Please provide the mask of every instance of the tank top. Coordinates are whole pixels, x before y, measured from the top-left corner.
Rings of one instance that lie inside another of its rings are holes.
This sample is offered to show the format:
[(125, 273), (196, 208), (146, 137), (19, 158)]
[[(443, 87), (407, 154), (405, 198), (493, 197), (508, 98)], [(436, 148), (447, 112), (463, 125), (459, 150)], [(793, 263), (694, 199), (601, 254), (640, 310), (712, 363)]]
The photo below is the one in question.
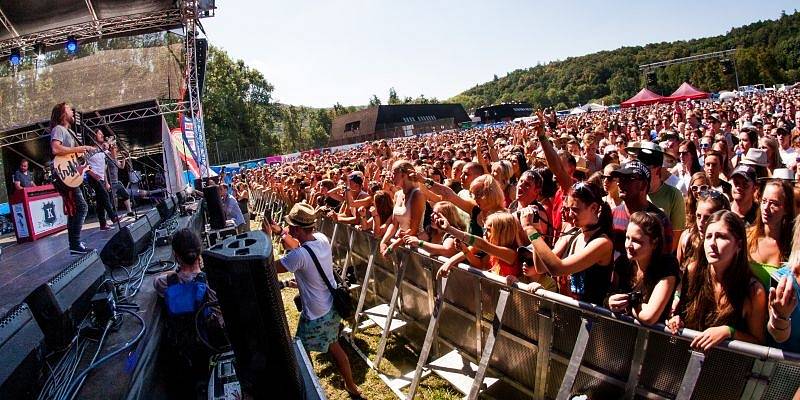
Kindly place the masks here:
[[(409, 194), (408, 198), (405, 198), (404, 192), (400, 189), (395, 195), (395, 206), (393, 210), (393, 216), (398, 225), (399, 230), (409, 230), (411, 222), (411, 200), (415, 192), (419, 190), (418, 188), (414, 188)], [(422, 231), (423, 222), (424, 218), (420, 218), (420, 226), (418, 227), (419, 231)]]
[(766, 288), (770, 288), (770, 276), (777, 271), (781, 267), (765, 263), (760, 263), (751, 259), (749, 263), (751, 269), (753, 273), (756, 277), (762, 284)]
[[(613, 265), (601, 265), (596, 263), (584, 270), (564, 277), (559, 277), (559, 292), (563, 294), (578, 300), (595, 304), (602, 304), (611, 284), (611, 277), (613, 269)], [(578, 235), (576, 234), (570, 240), (568, 247), (568, 254), (573, 254), (575, 243)], [(599, 229), (586, 241), (589, 243), (594, 240), (605, 235)]]
[(491, 266), (490, 270), (491, 272), (504, 277), (511, 275), (518, 277), (522, 276), (522, 269), (520, 264), (518, 260), (511, 264), (508, 263), (498, 257), (489, 255), (489, 265)]

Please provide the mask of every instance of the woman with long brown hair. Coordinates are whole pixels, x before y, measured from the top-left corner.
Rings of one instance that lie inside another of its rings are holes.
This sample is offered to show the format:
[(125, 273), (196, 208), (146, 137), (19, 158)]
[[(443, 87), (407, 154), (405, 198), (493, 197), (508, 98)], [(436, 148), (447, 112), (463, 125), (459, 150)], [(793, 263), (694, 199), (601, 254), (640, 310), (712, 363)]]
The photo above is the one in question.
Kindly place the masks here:
[(707, 225), (703, 251), (699, 254), (697, 263), (692, 264), (688, 267), (676, 315), (669, 320), (667, 325), (674, 334), (684, 327), (702, 332), (691, 343), (692, 348), (707, 351), (728, 338), (761, 344), (765, 343), (766, 313), (766, 292), (749, 268), (746, 247), (745, 223), (735, 214), (725, 209), (712, 215)]
[(722, 210), (730, 210), (730, 204), (726, 196), (722, 193), (712, 189), (708, 189), (701, 192), (695, 196), (695, 212), (693, 216), (691, 224), (687, 224), (687, 229), (682, 232), (677, 249), (677, 256), (680, 266), (684, 269), (691, 263), (697, 261), (696, 252), (702, 249), (702, 244), (708, 220), (713, 213)]
[(794, 202), (794, 191), (790, 184), (778, 179), (768, 180), (761, 191), (760, 211), (753, 226), (747, 231), (747, 247), (752, 271), (765, 287), (770, 287), (770, 275), (778, 269), (788, 258), (791, 251), (792, 225), (795, 217)]
[(679, 162), (676, 166), (672, 168), (671, 173), (678, 178), (677, 188), (686, 196), (688, 193), (692, 178), (695, 174), (702, 171), (702, 166), (700, 165), (695, 144), (689, 140), (684, 140), (679, 146), (678, 150), (679, 154)]

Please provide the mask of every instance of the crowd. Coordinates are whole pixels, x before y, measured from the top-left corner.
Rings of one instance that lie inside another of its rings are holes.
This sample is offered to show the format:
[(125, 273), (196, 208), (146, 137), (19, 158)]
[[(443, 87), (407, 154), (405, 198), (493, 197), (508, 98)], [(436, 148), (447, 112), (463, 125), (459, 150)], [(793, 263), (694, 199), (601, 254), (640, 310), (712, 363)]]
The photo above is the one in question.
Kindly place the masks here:
[[(448, 258), (438, 273), (443, 275), (460, 263), (492, 272), (535, 291), (550, 290), (636, 318), (643, 324), (665, 323), (674, 333), (686, 327), (701, 332), (691, 346), (704, 351), (729, 338), (800, 352), (800, 309), (798, 305), (800, 270), (800, 219), (795, 220), (800, 156), (800, 89), (749, 95), (723, 101), (684, 102), (560, 117), (551, 110), (538, 111), (534, 121), (439, 132), (435, 134), (370, 142), (349, 151), (304, 155), (295, 161), (247, 170), (234, 178), (236, 193), (267, 191), (279, 194), (287, 204), (306, 203), (319, 215), (374, 233), (384, 257), (401, 245)], [(274, 226), (264, 228), (281, 234), (285, 242), (296, 238)]]

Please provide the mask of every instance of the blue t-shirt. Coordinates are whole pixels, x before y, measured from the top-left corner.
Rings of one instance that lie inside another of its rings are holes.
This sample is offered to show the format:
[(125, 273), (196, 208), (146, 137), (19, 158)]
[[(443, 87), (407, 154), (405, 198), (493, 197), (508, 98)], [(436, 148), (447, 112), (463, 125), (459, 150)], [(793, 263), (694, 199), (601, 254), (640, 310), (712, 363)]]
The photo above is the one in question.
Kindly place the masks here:
[[(779, 348), (785, 351), (800, 353), (800, 301), (798, 303), (791, 315), (791, 332), (789, 338), (783, 343), (777, 343), (772, 339), (771, 335), (767, 335), (769, 340), (769, 345), (773, 347)], [(778, 280), (787, 275), (794, 286), (795, 296), (800, 300), (800, 286), (794, 277), (792, 271), (788, 266), (784, 266), (775, 272), (774, 275)]]

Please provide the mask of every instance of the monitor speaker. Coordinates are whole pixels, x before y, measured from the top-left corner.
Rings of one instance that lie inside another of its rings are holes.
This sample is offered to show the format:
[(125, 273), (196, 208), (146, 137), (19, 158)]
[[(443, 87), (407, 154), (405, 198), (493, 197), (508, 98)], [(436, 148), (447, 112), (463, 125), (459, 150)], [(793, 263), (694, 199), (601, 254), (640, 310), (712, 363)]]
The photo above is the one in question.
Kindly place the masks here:
[(0, 391), (4, 398), (14, 399), (33, 398), (37, 396), (39, 376), (42, 369), (44, 357), (44, 350), (43, 345), (44, 335), (34, 319), (29, 307), (23, 303), (12, 309), (0, 319)]
[(139, 218), (139, 219), (125, 226), (114, 235), (106, 244), (101, 251), (100, 256), (103, 262), (109, 267), (128, 266), (135, 264), (139, 254), (145, 251), (152, 238), (152, 229), (148, 218)]
[(203, 187), (203, 195), (207, 205), (208, 218), (211, 229), (221, 229), (225, 227), (225, 218), (220, 197), (219, 194), (217, 185)]
[(262, 231), (254, 231), (227, 238), (203, 253), (203, 261), (208, 277), (209, 285), (217, 294), (225, 322), (225, 329), (236, 357), (236, 370), (243, 392), (254, 398), (304, 398), (297, 361), (292, 347), (276, 272), (273, 265), (271, 241)]
[(152, 229), (158, 227), (162, 219), (158, 209), (152, 208), (144, 212), (144, 216), (146, 217), (149, 224)]
[(176, 201), (174, 195), (170, 194), (171, 195), (165, 196), (164, 200), (157, 204), (157, 209), (161, 217), (161, 221), (171, 218), (175, 211)]
[(105, 267), (96, 251), (92, 251), (76, 261), (49, 281), (36, 289), (25, 299), (45, 336), (45, 342), (50, 350), (62, 349), (67, 346), (75, 335), (77, 327), (91, 309), (91, 300), (105, 275)]

